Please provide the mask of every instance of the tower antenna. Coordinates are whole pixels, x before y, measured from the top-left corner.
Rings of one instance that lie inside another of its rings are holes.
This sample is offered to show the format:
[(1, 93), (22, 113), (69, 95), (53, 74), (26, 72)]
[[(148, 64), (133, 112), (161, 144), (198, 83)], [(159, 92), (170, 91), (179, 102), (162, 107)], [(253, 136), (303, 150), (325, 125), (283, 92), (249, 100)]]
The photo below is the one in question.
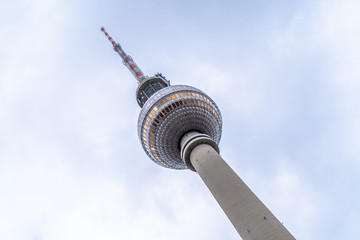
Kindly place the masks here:
[(115, 42), (110, 35), (106, 32), (104, 27), (101, 27), (100, 29), (105, 35), (111, 43), (113, 45), (114, 51), (118, 53), (123, 60), (124, 65), (126, 66), (136, 79), (138, 83), (139, 84), (147, 78), (141, 70), (129, 55), (126, 54), (121, 47), (120, 44)]

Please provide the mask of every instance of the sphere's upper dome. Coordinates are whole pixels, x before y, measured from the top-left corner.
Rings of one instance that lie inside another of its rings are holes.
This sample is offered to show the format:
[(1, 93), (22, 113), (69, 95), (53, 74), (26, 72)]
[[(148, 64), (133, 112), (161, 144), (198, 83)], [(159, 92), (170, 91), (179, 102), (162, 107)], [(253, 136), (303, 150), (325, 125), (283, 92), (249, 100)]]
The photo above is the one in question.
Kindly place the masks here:
[(150, 158), (156, 163), (162, 166), (175, 169), (183, 169), (187, 168), (180, 156), (179, 143), (183, 135), (190, 131), (197, 131), (208, 135), (218, 144), (220, 140), (222, 127), (222, 121), (220, 112), (214, 101), (203, 92), (191, 86), (179, 85), (175, 85), (164, 88), (158, 91), (149, 98), (143, 106), (140, 113), (138, 121), (138, 136), (145, 151)]

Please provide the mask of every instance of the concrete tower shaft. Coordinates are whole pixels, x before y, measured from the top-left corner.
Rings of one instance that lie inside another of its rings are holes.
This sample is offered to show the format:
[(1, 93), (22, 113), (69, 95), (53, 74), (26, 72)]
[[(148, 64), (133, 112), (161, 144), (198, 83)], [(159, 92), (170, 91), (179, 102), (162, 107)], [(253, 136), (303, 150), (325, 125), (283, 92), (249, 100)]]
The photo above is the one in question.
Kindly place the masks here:
[(296, 240), (293, 236), (250, 189), (243, 181), (220, 156), (217, 144), (210, 138), (204, 134), (194, 132), (190, 132), (183, 137), (181, 141), (181, 155), (189, 168), (194, 169), (200, 176), (242, 238), (244, 240)]

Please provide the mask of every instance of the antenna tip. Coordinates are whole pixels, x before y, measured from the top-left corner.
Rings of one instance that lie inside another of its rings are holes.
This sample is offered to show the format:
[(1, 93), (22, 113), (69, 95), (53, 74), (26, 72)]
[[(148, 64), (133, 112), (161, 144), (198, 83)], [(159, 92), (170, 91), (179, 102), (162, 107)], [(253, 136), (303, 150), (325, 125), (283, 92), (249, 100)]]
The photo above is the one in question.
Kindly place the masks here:
[(106, 30), (104, 29), (106, 28), (102, 27), (99, 29), (103, 32)]

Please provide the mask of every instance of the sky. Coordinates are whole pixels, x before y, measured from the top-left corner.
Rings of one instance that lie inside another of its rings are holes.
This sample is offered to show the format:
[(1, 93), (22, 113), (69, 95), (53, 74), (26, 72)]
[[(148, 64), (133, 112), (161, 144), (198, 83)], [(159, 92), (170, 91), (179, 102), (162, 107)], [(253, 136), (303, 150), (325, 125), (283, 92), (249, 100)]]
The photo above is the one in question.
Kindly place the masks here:
[(223, 119), (223, 132), (219, 147), (223, 158), (297, 239), (359, 239), (360, 175), (360, 2), (355, 0), (271, 1), (224, 0), (190, 1), (155, 0), (151, 1), (13, 0), (1, 0), (0, 5), (0, 126), (0, 239), (24, 240), (121, 239), (210, 239), (239, 239), (238, 235), (198, 175), (192, 171), (167, 169), (154, 164), (145, 154), (137, 137), (137, 120), (140, 110), (135, 99), (136, 82), (99, 29), (103, 26), (149, 77), (159, 71), (170, 80), (172, 85), (183, 84), (194, 86), (204, 91), (219, 105)]

